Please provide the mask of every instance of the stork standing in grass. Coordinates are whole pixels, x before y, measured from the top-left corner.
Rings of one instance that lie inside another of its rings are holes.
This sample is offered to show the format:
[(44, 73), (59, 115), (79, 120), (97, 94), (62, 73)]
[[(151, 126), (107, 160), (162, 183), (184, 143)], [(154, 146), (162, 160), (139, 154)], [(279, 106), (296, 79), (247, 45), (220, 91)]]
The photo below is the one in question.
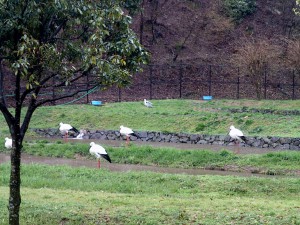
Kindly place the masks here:
[(144, 105), (149, 108), (152, 108), (153, 106), (153, 104), (149, 101), (145, 99), (144, 100)]
[(7, 137), (5, 139), (5, 146), (7, 149), (11, 149), (12, 147), (12, 139)]
[(120, 133), (121, 135), (125, 135), (126, 137), (126, 145), (130, 144), (129, 143), (130, 136), (134, 136), (139, 137), (131, 128), (125, 127), (122, 125), (120, 127)]
[(79, 133), (79, 131), (74, 127), (69, 124), (65, 124), (61, 122), (59, 125), (60, 125), (59, 129), (62, 135), (64, 135), (64, 139), (67, 140), (68, 136), (68, 133), (71, 131), (77, 133)]
[(246, 139), (242, 131), (236, 128), (232, 125), (230, 126), (230, 130), (229, 134), (232, 139), (234, 139), (235, 145), (238, 146), (238, 151), (236, 152), (239, 153), (239, 143), (242, 141), (246, 142)]
[(92, 143), (91, 141), (90, 146), (89, 152), (98, 159), (98, 168), (100, 168), (100, 159), (101, 157), (105, 159), (109, 162), (111, 163), (111, 160), (105, 149), (101, 146), (97, 144), (96, 145), (93, 141)]

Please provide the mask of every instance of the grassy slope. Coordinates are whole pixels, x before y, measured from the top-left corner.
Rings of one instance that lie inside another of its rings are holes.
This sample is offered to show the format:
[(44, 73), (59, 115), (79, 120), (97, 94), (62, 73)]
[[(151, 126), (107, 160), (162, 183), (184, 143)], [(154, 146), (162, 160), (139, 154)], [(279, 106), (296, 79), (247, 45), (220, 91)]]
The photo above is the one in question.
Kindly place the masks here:
[[(79, 129), (83, 128), (88, 129), (109, 129), (118, 130), (120, 125), (128, 126), (136, 130), (140, 130), (195, 133), (210, 134), (227, 134), (230, 125), (233, 124), (237, 127), (243, 130), (246, 135), (251, 136), (275, 136), (298, 137), (298, 125), (300, 122), (300, 116), (289, 116), (275, 115), (256, 113), (230, 113), (225, 109), (230, 108), (240, 108), (245, 107), (264, 109), (291, 110), (296, 110), (300, 109), (300, 101), (263, 101), (241, 100), (215, 100), (210, 102), (206, 102), (193, 100), (152, 100), (155, 107), (150, 109), (143, 106), (142, 102), (134, 102), (108, 103), (101, 107), (97, 107), (89, 105), (73, 105), (49, 107), (41, 107), (35, 113), (30, 125), (31, 128), (57, 128), (60, 122), (70, 123)], [(0, 127), (3, 136), (8, 134), (8, 130), (3, 118), (0, 118)]]
[[(59, 166), (23, 165), (22, 170), (22, 195), (21, 224), (58, 224), (63, 221), (68, 224), (198, 224), (223, 224), (300, 224), (298, 197), (300, 190), (299, 178), (265, 178), (251, 177), (195, 176), (160, 174), (149, 172), (128, 172), (124, 173), (84, 168), (72, 168), (65, 166)], [(7, 211), (5, 206), (8, 196), (8, 189), (4, 187), (8, 185), (9, 164), (1, 164), (0, 169), (4, 175), (0, 177), (0, 205), (0, 224), (7, 224)]]
[[(298, 199), (300, 186), (298, 178), (250, 178), (210, 176), (191, 176), (135, 172), (117, 173), (104, 170), (95, 173), (94, 169), (35, 165), (22, 165), (22, 193), (21, 224), (178, 224), (216, 224), (216, 220), (220, 224), (300, 224)], [(31, 127), (50, 128), (58, 127), (59, 122), (69, 122), (78, 128), (99, 129), (118, 129), (119, 125), (123, 124), (138, 130), (146, 130), (214, 134), (226, 134), (231, 123), (244, 130), (247, 135), (274, 136), (290, 136), (297, 137), (297, 126), (300, 116), (285, 116), (242, 113), (231, 114), (221, 108), (249, 106), (256, 108), (267, 108), (285, 110), (299, 109), (300, 101), (286, 101), (282, 102), (270, 101), (240, 101), (222, 100), (207, 102), (184, 100), (165, 100), (163, 101), (153, 101), (156, 107), (148, 110), (140, 102), (118, 103), (108, 104), (103, 107), (94, 107), (87, 105), (44, 107), (39, 109), (32, 120)], [(208, 164), (218, 166), (228, 163), (240, 166), (249, 165), (266, 166), (271, 169), (299, 169), (299, 152), (287, 152), (237, 157), (227, 152), (215, 153), (204, 151), (196, 153), (171, 149), (159, 149), (131, 146), (123, 155), (119, 149), (107, 148), (113, 159), (119, 162), (154, 164), (169, 166), (203, 167)], [(77, 151), (84, 155), (88, 154), (84, 145), (79, 145), (75, 148), (69, 144), (50, 144), (43, 142), (33, 143), (27, 142), (24, 146), (26, 151), (36, 154), (48, 154), (61, 157), (71, 157), (75, 154), (70, 149)], [(7, 211), (9, 164), (1, 164), (0, 169), (0, 224), (7, 224)], [(1, 134), (2, 138), (8, 134), (4, 121), (0, 118)], [(199, 132), (199, 127), (205, 128)], [(4, 141), (0, 141), (2, 147)]]

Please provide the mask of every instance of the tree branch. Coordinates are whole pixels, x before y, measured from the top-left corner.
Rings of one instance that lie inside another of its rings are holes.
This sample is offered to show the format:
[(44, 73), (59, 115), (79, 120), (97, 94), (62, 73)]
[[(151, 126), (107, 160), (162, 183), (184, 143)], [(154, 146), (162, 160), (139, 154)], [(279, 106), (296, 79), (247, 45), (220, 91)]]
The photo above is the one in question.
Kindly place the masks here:
[[(3, 114), (5, 119), (8, 125), (9, 124), (13, 124), (14, 122), (14, 118), (12, 114), (11, 114), (6, 106), (7, 105), (5, 105), (1, 103), (0, 104), (0, 109), (2, 113)], [(9, 129), (11, 129), (10, 126)]]
[(97, 87), (98, 86), (100, 85), (98, 84), (94, 85), (93, 87), (87, 88), (82, 89), (75, 91), (72, 93), (65, 95), (49, 99), (47, 99), (36, 104), (36, 108), (47, 103), (49, 103), (63, 99), (73, 97), (77, 94), (82, 92), (86, 92), (91, 90)]

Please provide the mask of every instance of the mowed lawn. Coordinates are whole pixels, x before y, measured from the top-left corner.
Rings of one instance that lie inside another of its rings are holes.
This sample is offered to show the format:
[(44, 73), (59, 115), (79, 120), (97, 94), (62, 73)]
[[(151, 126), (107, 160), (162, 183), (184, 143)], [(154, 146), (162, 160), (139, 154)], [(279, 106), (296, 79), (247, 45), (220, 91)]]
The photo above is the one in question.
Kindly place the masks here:
[[(51, 166), (38, 164), (24, 165), (22, 167), (22, 185), (21, 224), (300, 224), (300, 180), (298, 176), (239, 177), (233, 176), (202, 176), (146, 172), (113, 172), (105, 169), (77, 168), (66, 166)], [(216, 100), (209, 102), (190, 100), (153, 100), (154, 108), (148, 109), (139, 102), (108, 103), (101, 107), (86, 105), (71, 105), (41, 108), (35, 113), (30, 128), (58, 128), (59, 121), (70, 123), (79, 129), (109, 129), (118, 130), (121, 124), (137, 130), (214, 134), (227, 134), (231, 123), (243, 130), (246, 135), (298, 137), (299, 115), (291, 115), (241, 112), (243, 113), (230, 113), (229, 109), (253, 108), (283, 111), (300, 109), (300, 101), (286, 101)], [(192, 151), (133, 146), (126, 148), (118, 149), (106, 146), (114, 163), (127, 163), (186, 168), (204, 168), (208, 166), (223, 167), (227, 165), (233, 165), (241, 167), (251, 166), (267, 168), (271, 171), (299, 170), (300, 152), (269, 153), (262, 155), (236, 156), (228, 151), (212, 152), (208, 150)], [(87, 148), (83, 145), (77, 145), (61, 142), (52, 144), (46, 141), (24, 142), (24, 151), (30, 154), (72, 158), (76, 153), (93, 160), (88, 155)], [(10, 167), (8, 163), (0, 164), (0, 224), (7, 224), (8, 214), (7, 210), (9, 175)], [(1, 141), (9, 134), (4, 119), (0, 117), (0, 132)], [(33, 133), (29, 132), (27, 137), (35, 137)], [(5, 151), (3, 146), (0, 151)], [(2, 147), (4, 142), (0, 141)]]
[[(300, 179), (291, 177), (273, 178), (220, 176), (201, 176), (162, 174), (150, 172), (111, 172), (105, 169), (73, 168), (65, 166), (22, 165), (22, 193), (21, 224), (133, 224), (288, 224), (300, 224), (299, 201)], [(0, 201), (0, 224), (7, 224), (7, 209), (9, 168), (9, 164), (1, 164)]]

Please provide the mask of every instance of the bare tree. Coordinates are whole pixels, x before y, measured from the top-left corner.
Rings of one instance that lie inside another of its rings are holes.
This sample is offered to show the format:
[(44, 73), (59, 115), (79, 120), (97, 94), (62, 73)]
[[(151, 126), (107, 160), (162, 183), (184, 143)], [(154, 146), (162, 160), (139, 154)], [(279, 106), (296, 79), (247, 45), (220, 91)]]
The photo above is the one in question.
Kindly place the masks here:
[(300, 40), (296, 40), (298, 39), (294, 40), (287, 40), (286, 58), (287, 64), (288, 67), (296, 71), (299, 77), (300, 75)]
[(262, 90), (265, 72), (266, 72), (266, 68), (272, 68), (276, 64), (274, 60), (278, 59), (279, 54), (279, 50), (276, 45), (271, 44), (270, 41), (265, 40), (261, 39), (247, 39), (242, 41), (238, 48), (237, 46), (236, 52), (233, 57), (232, 61), (235, 65), (239, 67), (241, 72), (245, 75), (249, 75), (252, 85), (254, 85), (257, 99), (261, 101), (262, 95)]

